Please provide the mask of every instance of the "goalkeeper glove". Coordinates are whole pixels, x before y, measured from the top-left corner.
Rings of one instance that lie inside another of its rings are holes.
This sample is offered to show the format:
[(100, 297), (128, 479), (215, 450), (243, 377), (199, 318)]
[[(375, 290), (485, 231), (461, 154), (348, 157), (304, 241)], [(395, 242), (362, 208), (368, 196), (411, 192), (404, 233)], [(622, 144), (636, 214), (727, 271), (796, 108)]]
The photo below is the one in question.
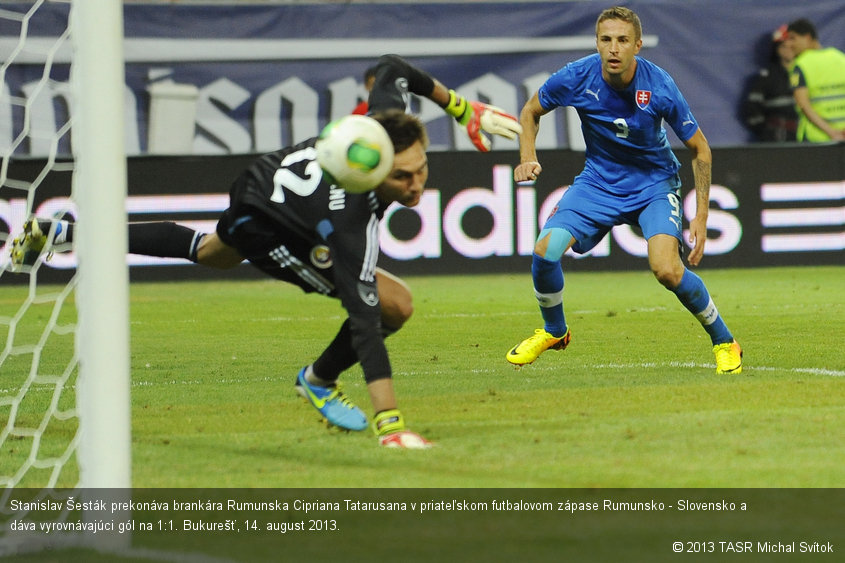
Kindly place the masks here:
[(405, 429), (404, 418), (398, 409), (391, 409), (378, 413), (374, 418), (373, 425), (373, 429), (379, 439), (380, 446), (395, 448), (418, 449), (424, 449), (429, 447), (433, 444), (421, 436)]
[(522, 128), (517, 119), (499, 108), (476, 101), (471, 103), (453, 90), (449, 90), (450, 100), (444, 111), (453, 116), (461, 125), (465, 126), (470, 139), (476, 148), (484, 153), (491, 150), (491, 139), (484, 133), (499, 135), (513, 140), (522, 132)]

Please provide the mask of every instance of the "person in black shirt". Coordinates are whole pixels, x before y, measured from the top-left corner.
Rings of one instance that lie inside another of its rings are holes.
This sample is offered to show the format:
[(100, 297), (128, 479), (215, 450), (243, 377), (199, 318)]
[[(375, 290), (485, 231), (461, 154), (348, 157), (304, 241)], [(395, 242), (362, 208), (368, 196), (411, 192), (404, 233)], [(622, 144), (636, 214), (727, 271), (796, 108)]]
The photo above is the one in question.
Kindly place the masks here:
[(428, 174), (426, 153), (427, 139), (424, 126), (415, 117), (396, 109), (372, 115), (387, 130), (396, 150), (393, 167), (386, 180), (374, 190), (356, 195), (326, 181), (316, 162), (315, 138), (260, 158), (233, 184), (230, 194), (231, 203), (218, 222), (216, 233), (208, 235), (198, 249), (198, 261), (202, 264), (207, 254), (218, 259), (232, 256), (232, 264), (243, 257), (269, 275), (301, 287), (305, 292), (316, 292), (340, 299), (348, 315), (335, 338), (315, 362), (301, 370), (297, 378), (297, 388), (332, 424), (355, 431), (367, 428), (367, 418), (337, 388), (336, 381), (340, 373), (360, 361), (376, 415), (375, 424), (381, 436), (384, 424), (395, 431), (405, 431), (392, 388), (391, 368), (383, 337), (399, 329), (412, 313), (411, 293), (399, 279), (375, 268), (378, 255), (378, 222), (387, 206), (395, 201), (411, 207), (419, 202)]
[(756, 141), (763, 142), (795, 142), (798, 119), (789, 76), (789, 70), (794, 54), (786, 42), (787, 34), (786, 24), (773, 32), (770, 49), (770, 59), (766, 67), (760, 69), (751, 81), (742, 105), (742, 117), (745, 125), (753, 134)]
[[(371, 191), (355, 195), (332, 183), (322, 173), (316, 159), (315, 138), (260, 157), (234, 181), (230, 191), (230, 206), (221, 216), (215, 232), (204, 234), (171, 222), (129, 224), (129, 253), (185, 258), (204, 265), (220, 268), (235, 267), (245, 259), (267, 274), (310, 291), (339, 299), (349, 315), (330, 344), (314, 362), (302, 368), (296, 378), (296, 389), (332, 424), (350, 430), (364, 430), (368, 425), (367, 416), (340, 391), (336, 382), (341, 373), (356, 363), (361, 364), (374, 411), (372, 426), (382, 446), (417, 448), (431, 444), (421, 436), (407, 430), (392, 387), (392, 370), (383, 338), (396, 331), (410, 318), (413, 308), (411, 292), (402, 280), (375, 266), (378, 255), (378, 223), (388, 205), (395, 202), (412, 208), (419, 203), (428, 175), (427, 146), (428, 140), (424, 124), (406, 112), (410, 92), (437, 102), (465, 128), (475, 147), (483, 151), (491, 149), (490, 133), (513, 139), (522, 130), (516, 118), (482, 102), (470, 102), (432, 77), (395, 54), (380, 57), (369, 101), (369, 114), (383, 126), (394, 144), (394, 166), (383, 183)], [(15, 239), (11, 253), (13, 265), (31, 265), (39, 255), (72, 241), (72, 223), (34, 219), (26, 222), (24, 233)]]

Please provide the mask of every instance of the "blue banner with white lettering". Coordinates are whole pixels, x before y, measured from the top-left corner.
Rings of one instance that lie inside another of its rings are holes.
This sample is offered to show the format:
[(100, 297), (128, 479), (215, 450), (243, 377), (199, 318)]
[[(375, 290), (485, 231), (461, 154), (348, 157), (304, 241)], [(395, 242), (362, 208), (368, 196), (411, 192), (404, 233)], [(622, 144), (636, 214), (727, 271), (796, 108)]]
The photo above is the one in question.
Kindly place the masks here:
[[(159, 153), (236, 154), (269, 151), (314, 135), (330, 120), (350, 112), (365, 93), (361, 76), (381, 53), (399, 53), (469, 98), (481, 99), (515, 113), (551, 73), (566, 63), (595, 51), (595, 21), (606, 2), (577, 2), (389, 4), (179, 5), (125, 5), (126, 145), (129, 154)], [(675, 78), (712, 145), (729, 146), (747, 143), (750, 137), (737, 115), (746, 80), (765, 62), (772, 29), (803, 16), (816, 23), (822, 45), (845, 49), (845, 1), (831, 0), (797, 3), (793, 0), (687, 1), (636, 0), (625, 3), (639, 14), (643, 24), (643, 55), (668, 71)], [(44, 70), (44, 48), (17, 49), (22, 35), (34, 42), (63, 33), (68, 5), (51, 3), (41, 6), (25, 27), (13, 18), (0, 20), (0, 59), (10, 60), (0, 92), (0, 147), (13, 147), (15, 155), (47, 155), (67, 106), (69, 45), (63, 44), (53, 52), (50, 80), (42, 88), (37, 86)], [(473, 150), (464, 133), (427, 99), (416, 108), (430, 129), (433, 150)], [(574, 146), (577, 134), (565, 111), (545, 118), (538, 142), (540, 150)], [(24, 125), (45, 132), (24, 145), (13, 146)], [(494, 150), (515, 150), (516, 142), (497, 138)], [(25, 13), (29, 7), (25, 3), (4, 5), (4, 11)], [(70, 136), (59, 136), (59, 152), (69, 152)]]

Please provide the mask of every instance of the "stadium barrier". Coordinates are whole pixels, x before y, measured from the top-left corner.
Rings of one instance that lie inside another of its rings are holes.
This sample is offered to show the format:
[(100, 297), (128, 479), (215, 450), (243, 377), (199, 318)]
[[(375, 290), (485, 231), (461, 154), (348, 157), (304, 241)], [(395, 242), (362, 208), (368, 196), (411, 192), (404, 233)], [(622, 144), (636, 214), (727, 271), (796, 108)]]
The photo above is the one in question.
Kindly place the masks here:
[[(420, 205), (413, 209), (390, 207), (382, 224), (382, 267), (401, 275), (510, 272), (528, 272), (535, 234), (562, 192), (583, 166), (583, 153), (568, 150), (540, 151), (544, 172), (536, 187), (516, 186), (512, 180), (512, 166), (519, 160), (516, 153), (431, 152), (429, 187)], [(843, 264), (845, 244), (845, 144), (821, 145), (763, 145), (715, 149), (707, 248), (702, 267), (715, 268), (832, 264)], [(163, 156), (133, 157), (128, 162), (129, 194), (127, 205), (130, 221), (175, 220), (210, 232), (220, 211), (227, 207), (229, 183), (251, 162), (255, 155), (167, 157)], [(645, 242), (635, 229), (620, 225), (588, 255), (566, 260), (566, 271), (645, 269)], [(215, 279), (258, 275), (249, 267), (222, 272), (174, 261), (133, 256), (129, 260), (132, 280)], [(70, 174), (49, 176), (38, 191), (34, 207), (38, 216), (49, 216), (68, 205)], [(17, 232), (25, 218), (26, 200), (0, 200), (0, 228)], [(59, 281), (68, 277), (76, 263), (73, 254), (54, 255), (42, 273)], [(684, 215), (690, 218), (695, 207), (688, 153), (681, 149)], [(10, 176), (28, 179), (44, 167), (42, 159), (14, 160)], [(17, 278), (5, 275), (6, 284)]]
[[(125, 145), (128, 155), (155, 154), (185, 139), (187, 152), (204, 155), (267, 152), (317, 134), (326, 123), (350, 112), (367, 93), (360, 79), (380, 54), (397, 52), (464, 95), (516, 113), (543, 81), (564, 64), (595, 52), (595, 18), (608, 4), (594, 0), (571, 2), (486, 1), (482, 10), (475, 1), (451, 2), (445, 11), (441, 2), (251, 2), (218, 0), (214, 2), (124, 2)], [(815, 22), (822, 46), (845, 49), (845, 3), (838, 1), (744, 0), (739, 11), (734, 0), (680, 1), (628, 0), (625, 5), (639, 13), (644, 31), (641, 55), (668, 71), (678, 84), (712, 145), (724, 148), (748, 143), (752, 136), (736, 114), (746, 93), (747, 80), (769, 61), (772, 30), (801, 16)], [(25, 123), (12, 98), (21, 98), (31, 109), (39, 135), (18, 146), (16, 156), (44, 157), (53, 149), (45, 131), (55, 131), (67, 98), (69, 50), (57, 51), (49, 82), (42, 88), (33, 88), (41, 73), (27, 61), (38, 60), (45, 48), (33, 48), (16, 54), (16, 63), (4, 70), (4, 85), (12, 96), (0, 96), (0, 147), (12, 143)], [(435, 146), (472, 151), (468, 138), (431, 102), (413, 97)], [(574, 116), (561, 112), (544, 120), (537, 142), (538, 149), (577, 148), (568, 132), (579, 127)], [(32, 38), (58, 33), (66, 2), (38, 2), (39, 17), (32, 18), (27, 32)], [(17, 51), (19, 26), (0, 20), (0, 58)], [(515, 141), (494, 139), (493, 151), (516, 150)], [(68, 151), (70, 138), (58, 138), (59, 152)], [(716, 37), (719, 48), (701, 49)], [(11, 8), (32, 2), (2, 2)]]

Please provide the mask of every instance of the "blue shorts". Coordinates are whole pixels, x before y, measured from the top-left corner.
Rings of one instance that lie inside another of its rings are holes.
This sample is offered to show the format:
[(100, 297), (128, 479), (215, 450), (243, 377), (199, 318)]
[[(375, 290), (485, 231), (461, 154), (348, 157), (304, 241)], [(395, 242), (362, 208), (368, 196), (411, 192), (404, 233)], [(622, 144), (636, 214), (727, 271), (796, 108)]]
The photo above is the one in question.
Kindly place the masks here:
[(646, 240), (657, 234), (667, 234), (675, 237), (682, 243), (682, 210), (679, 197), (681, 184), (677, 175), (665, 181), (647, 187), (640, 192), (622, 195), (609, 192), (589, 175), (581, 173), (561, 198), (542, 229), (561, 228), (568, 230), (576, 241), (571, 249), (580, 254), (587, 252), (597, 245), (614, 226), (623, 224), (639, 225)]

